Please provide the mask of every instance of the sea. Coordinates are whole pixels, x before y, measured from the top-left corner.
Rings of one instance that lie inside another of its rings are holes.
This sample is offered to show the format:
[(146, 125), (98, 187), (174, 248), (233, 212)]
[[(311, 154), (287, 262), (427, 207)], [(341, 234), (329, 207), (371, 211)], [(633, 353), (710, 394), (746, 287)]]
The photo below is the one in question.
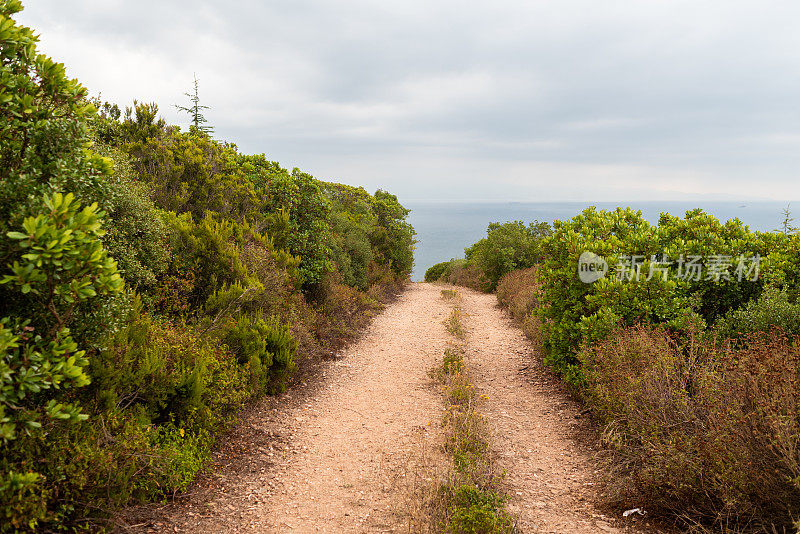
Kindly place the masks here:
[(403, 204), (411, 210), (408, 220), (417, 231), (414, 269), (411, 280), (421, 281), (427, 268), (436, 263), (464, 256), (464, 249), (485, 236), (488, 224), (492, 222), (505, 222), (519, 220), (527, 223), (533, 221), (550, 222), (572, 218), (591, 204), (598, 209), (612, 210), (619, 206), (627, 206), (642, 211), (643, 216), (651, 223), (656, 224), (662, 212), (683, 217), (686, 211), (699, 207), (723, 221), (737, 218), (753, 231), (768, 231), (780, 228), (784, 219), (783, 210), (797, 206), (796, 223), (800, 227), (800, 203), (761, 201), (756, 202), (702, 201), (643, 201), (623, 203), (601, 202), (590, 204), (583, 202), (465, 202), (443, 201), (408, 201)]

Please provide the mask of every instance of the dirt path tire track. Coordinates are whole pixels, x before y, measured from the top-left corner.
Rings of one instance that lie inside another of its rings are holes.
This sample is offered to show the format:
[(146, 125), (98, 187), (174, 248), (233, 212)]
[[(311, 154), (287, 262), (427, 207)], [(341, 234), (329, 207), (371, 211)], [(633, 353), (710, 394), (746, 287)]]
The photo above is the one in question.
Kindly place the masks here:
[(509, 498), (507, 509), (516, 519), (520, 531), (526, 533), (575, 533), (642, 532), (649, 531), (642, 522), (635, 529), (605, 515), (597, 508), (595, 484), (598, 477), (594, 466), (593, 451), (587, 444), (588, 423), (580, 414), (580, 406), (562, 390), (534, 352), (530, 344), (508, 314), (498, 307), (495, 295), (457, 288), (462, 295), (461, 309), (466, 315), (464, 322), (467, 334), (466, 362), (478, 393), (485, 396), (480, 408), (489, 425), (492, 437), (490, 445), (501, 470), (506, 472), (505, 484)]

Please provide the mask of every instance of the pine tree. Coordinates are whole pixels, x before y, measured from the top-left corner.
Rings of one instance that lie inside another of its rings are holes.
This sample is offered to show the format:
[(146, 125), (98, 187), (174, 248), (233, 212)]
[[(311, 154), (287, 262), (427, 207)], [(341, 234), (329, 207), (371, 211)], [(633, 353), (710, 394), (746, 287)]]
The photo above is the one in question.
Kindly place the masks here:
[(778, 230), (787, 235), (795, 233), (798, 231), (798, 228), (792, 225), (794, 218), (791, 217), (790, 205), (788, 203), (786, 208), (782, 210), (784, 218), (782, 224), (782, 228)]
[(188, 97), (191, 102), (191, 106), (187, 107), (178, 105), (176, 103), (175, 107), (180, 111), (188, 113), (191, 117), (194, 127), (210, 136), (213, 132), (214, 128), (204, 124), (208, 122), (202, 113), (202, 110), (206, 109), (210, 109), (209, 106), (204, 106), (199, 104), (198, 81), (195, 74), (194, 77), (194, 93), (184, 93), (184, 95)]

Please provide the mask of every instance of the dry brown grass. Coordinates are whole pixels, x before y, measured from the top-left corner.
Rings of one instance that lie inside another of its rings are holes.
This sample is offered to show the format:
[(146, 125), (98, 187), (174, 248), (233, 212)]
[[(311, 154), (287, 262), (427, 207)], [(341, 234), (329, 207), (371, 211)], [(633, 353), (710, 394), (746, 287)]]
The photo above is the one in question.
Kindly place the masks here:
[(800, 397), (797, 393), (800, 382), (800, 341), (776, 333), (753, 335), (743, 347), (692, 340), (679, 345), (664, 329), (641, 326), (619, 330), (607, 339), (583, 350), (580, 356), (586, 381), (586, 398), (598, 419), (606, 425), (604, 437), (609, 449), (607, 499), (616, 504), (635, 502), (652, 511), (682, 517), (686, 525), (705, 525), (720, 531), (795, 531), (800, 510)]
[(538, 280), (538, 265), (531, 268), (509, 272), (500, 279), (497, 289), (497, 295), (498, 301), (502, 307), (506, 308), (521, 327), (523, 332), (537, 350), (541, 350), (543, 346), (543, 337), (540, 318), (533, 313), (539, 303), (541, 285)]
[(453, 265), (443, 281), (455, 285), (470, 288), (476, 290), (485, 292), (489, 286), (489, 282), (481, 271), (476, 267), (472, 265), (464, 263), (457, 263)]

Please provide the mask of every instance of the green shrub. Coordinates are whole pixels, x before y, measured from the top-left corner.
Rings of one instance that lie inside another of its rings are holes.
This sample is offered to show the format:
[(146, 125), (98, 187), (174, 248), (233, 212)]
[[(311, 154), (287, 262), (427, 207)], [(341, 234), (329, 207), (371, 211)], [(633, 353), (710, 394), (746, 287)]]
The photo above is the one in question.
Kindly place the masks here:
[(115, 333), (103, 351), (92, 359), (92, 391), (95, 403), (103, 410), (113, 410), (117, 407), (140, 408), (138, 417), (147, 424), (169, 420), (180, 421), (194, 418), (211, 428), (225, 420), (226, 414), (236, 410), (242, 401), (252, 395), (245, 386), (249, 372), (236, 362), (236, 358), (223, 348), (216, 347), (212, 340), (201, 337), (190, 328), (141, 312), (141, 305), (135, 305), (124, 327)]
[(413, 266), (413, 255), (415, 239), (415, 232), (412, 226), (405, 220), (410, 212), (399, 203), (396, 196), (380, 189), (375, 192), (371, 205), (372, 212), (376, 218), (376, 223), (370, 236), (375, 256), (378, 262), (389, 267), (398, 275), (405, 278), (411, 273)]
[[(738, 307), (759, 291), (761, 282), (730, 280), (696, 280), (654, 277), (647, 280), (653, 255), (664, 254), (674, 261), (680, 256), (698, 255), (705, 260), (714, 255), (727, 255), (732, 263), (739, 254), (748, 256), (763, 253), (764, 237), (751, 233), (736, 219), (723, 224), (699, 210), (688, 211), (684, 220), (663, 214), (658, 227), (649, 225), (640, 212), (618, 208), (614, 212), (598, 211), (591, 207), (568, 221), (555, 221), (553, 234), (541, 241), (545, 260), (539, 276), (542, 286), (539, 311), (548, 363), (575, 382), (580, 382), (580, 370), (574, 355), (583, 343), (604, 337), (619, 324), (632, 325), (641, 322), (666, 325), (677, 332), (687, 332), (703, 328), (731, 309)], [(582, 283), (577, 275), (578, 259), (585, 250), (605, 258), (612, 273), (592, 284)], [(617, 279), (613, 271), (621, 255), (639, 255), (643, 260), (640, 280)]]
[(435, 282), (440, 280), (445, 277), (449, 269), (450, 265), (453, 260), (442, 262), (433, 265), (426, 270), (424, 277), (424, 282)]
[(94, 147), (97, 153), (113, 161), (114, 172), (105, 182), (106, 191), (104, 195), (96, 195), (96, 189), (86, 191), (82, 197), (96, 202), (107, 212), (106, 221), (106, 233), (103, 237), (104, 246), (112, 257), (117, 261), (120, 272), (128, 285), (142, 292), (153, 290), (159, 278), (169, 266), (171, 258), (170, 239), (170, 230), (150, 198), (151, 190), (146, 184), (136, 180), (126, 152), (97, 142)]
[(207, 210), (238, 222), (259, 219), (263, 203), (257, 191), (241, 172), (241, 168), (238, 164), (236, 147), (231, 144), (213, 140), (205, 133), (195, 128), (188, 132), (181, 132), (178, 128), (166, 126), (163, 120), (157, 119), (158, 109), (156, 104), (141, 104), (134, 102), (133, 108), (126, 109), (125, 118), (117, 127), (122, 146), (130, 155), (131, 163), (139, 178), (152, 188), (154, 201), (161, 209), (178, 213), (190, 213), (197, 219), (202, 218)]
[(465, 256), (468, 263), (475, 266), (481, 271), (487, 282), (485, 291), (494, 291), (501, 277), (505, 274), (515, 270), (531, 267), (540, 262), (542, 258), (541, 251), (541, 240), (552, 232), (549, 223), (533, 222), (526, 226), (523, 222), (519, 221), (501, 223), (491, 223), (487, 230), (487, 236), (466, 249)]
[(352, 220), (348, 214), (340, 212), (334, 212), (331, 217), (334, 237), (332, 243), (333, 260), (345, 284), (363, 290), (368, 289), (368, 267), (373, 258), (373, 254), (368, 234), (369, 228)]
[(244, 315), (239, 315), (224, 335), (222, 339), (237, 356), (241, 364), (248, 364), (256, 390), (278, 392), (285, 390), (285, 380), (288, 374), (294, 370), (294, 361), (296, 349), (296, 341), (286, 326), (281, 326), (275, 318), (265, 320)]
[(34, 319), (3, 317), (0, 327), (0, 435), (6, 443), (15, 439), (19, 425), (27, 432), (41, 427), (40, 417), (46, 415), (50, 418), (79, 421), (87, 418), (75, 404), (62, 402), (55, 390), (82, 387), (90, 382), (83, 369), (88, 363), (85, 352), (71, 339), (69, 329), (77, 307), (97, 296), (121, 291), (123, 283), (117, 271), (116, 264), (107, 255), (101, 244), (100, 216), (94, 204), (80, 211), (80, 204), (69, 195), (56, 194), (43, 200), (48, 213), (26, 218), (23, 224), (24, 232), (9, 232), (8, 237), (16, 241), (22, 256), (10, 266), (12, 273), (5, 276), (0, 283), (16, 287), (21, 294), (33, 297), (27, 311)]
[(482, 490), (468, 485), (455, 488), (450, 521), (446, 531), (455, 534), (496, 534), (514, 531), (513, 520), (503, 508), (503, 499), (493, 491)]
[[(698, 311), (707, 324), (711, 324), (730, 310), (738, 308), (760, 292), (762, 285), (762, 281), (739, 280), (733, 275), (737, 256), (742, 255), (759, 255), (764, 258), (770, 250), (765, 235), (751, 232), (737, 218), (722, 222), (699, 209), (686, 211), (684, 218), (662, 213), (657, 228), (658, 242), (662, 252), (674, 260), (680, 256), (699, 255), (705, 260), (715, 255), (729, 256), (731, 280), (683, 280), (678, 283), (680, 293), (693, 296), (698, 302)], [(764, 278), (762, 270), (759, 278)]]
[(331, 209), (330, 203), (323, 194), (319, 183), (310, 175), (294, 169), (290, 175), (283, 169), (266, 166), (261, 166), (265, 173), (263, 179), (266, 184), (266, 195), (264, 213), (269, 214), (284, 210), (288, 217), (286, 223), (279, 226), (267, 227), (267, 232), (274, 237), (281, 248), (285, 247), (294, 255), (301, 259), (299, 269), (302, 282), (307, 286), (319, 283), (323, 274), (332, 268), (331, 229), (328, 219)]
[(769, 332), (776, 327), (783, 332), (792, 335), (800, 335), (800, 304), (789, 301), (788, 293), (773, 286), (767, 286), (759, 297), (752, 300), (741, 308), (730, 312), (717, 323), (715, 330), (721, 339), (734, 338), (744, 338), (748, 334), (760, 332)]

